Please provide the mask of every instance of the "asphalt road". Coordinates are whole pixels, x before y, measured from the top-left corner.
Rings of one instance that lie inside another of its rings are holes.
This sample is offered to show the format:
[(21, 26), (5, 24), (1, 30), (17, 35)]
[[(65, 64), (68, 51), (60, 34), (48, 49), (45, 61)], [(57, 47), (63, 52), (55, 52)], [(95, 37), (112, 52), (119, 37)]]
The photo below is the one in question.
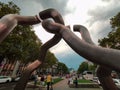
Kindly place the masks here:
[[(67, 79), (66, 79), (64, 80), (63, 80), (60, 82), (54, 85), (53, 86), (53, 90), (104, 90), (101, 88), (70, 88), (67, 84)], [(14, 88), (17, 82), (12, 82), (10, 83), (0, 84), (0, 90), (14, 90)], [(30, 88), (26, 88), (26, 90), (39, 90), (39, 88), (34, 88), (36, 89)], [(44, 90), (46, 90), (46, 88), (41, 89)]]
[(13, 89), (15, 86), (16, 82), (12, 82), (8, 83), (0, 84), (0, 90), (13, 90)]

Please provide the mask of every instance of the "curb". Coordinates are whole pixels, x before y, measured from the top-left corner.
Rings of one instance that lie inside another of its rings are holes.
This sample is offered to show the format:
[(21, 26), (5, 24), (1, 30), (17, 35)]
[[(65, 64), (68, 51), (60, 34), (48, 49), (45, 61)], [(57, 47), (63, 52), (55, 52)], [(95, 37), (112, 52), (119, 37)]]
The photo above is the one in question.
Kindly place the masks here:
[[(94, 83), (81, 83), (79, 84), (78, 84), (77, 88), (100, 88), (100, 86), (98, 84)], [(69, 87), (71, 88), (75, 88), (75, 85), (74, 84), (70, 84)]]

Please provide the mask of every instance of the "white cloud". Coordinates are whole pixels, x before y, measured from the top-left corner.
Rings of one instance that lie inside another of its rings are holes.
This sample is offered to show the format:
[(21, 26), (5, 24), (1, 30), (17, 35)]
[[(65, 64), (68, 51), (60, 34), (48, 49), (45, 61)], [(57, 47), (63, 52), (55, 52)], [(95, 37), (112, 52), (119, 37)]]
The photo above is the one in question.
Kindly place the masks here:
[(67, 54), (70, 54), (70, 49), (71, 49), (67, 44), (65, 41), (61, 40), (58, 44), (59, 45), (57, 45), (52, 48), (51, 47), (51, 52), (58, 54), (60, 54), (65, 53), (63, 54), (64, 56), (67, 51)]
[(94, 42), (94, 43), (98, 44), (98, 39), (100, 39), (104, 37), (110, 32), (111, 28), (110, 27), (109, 20), (105, 20), (107, 21), (98, 21), (93, 24), (89, 29), (92, 39)]
[(69, 0), (68, 5), (67, 3), (67, 8), (71, 9), (71, 13), (67, 14), (65, 17), (66, 23), (69, 24), (73, 25), (76, 24), (85, 24), (86, 20), (90, 17), (87, 15), (88, 10), (94, 8), (95, 6), (95, 5), (99, 4), (99, 1), (97, 0), (93, 0), (91, 3), (91, 0), (84, 0), (82, 1), (78, 0), (72, 1), (74, 0)]
[[(119, 9), (119, 3), (115, 6), (115, 5), (118, 0), (112, 0), (104, 2), (104, 0), (102, 3), (102, 0), (93, 0), (91, 3), (91, 0), (86, 0), (82, 1), (78, 0), (72, 1), (74, 0), (68, 0), (68, 4), (66, 1), (67, 4), (66, 9), (70, 9), (66, 11), (70, 11), (72, 13), (65, 14), (63, 17), (65, 21), (66, 26), (67, 25), (71, 25), (71, 27), (76, 24), (80, 24), (85, 26), (86, 27), (87, 27), (90, 32), (92, 38), (95, 43), (97, 44), (98, 39), (99, 39), (106, 36), (111, 29), (110, 28), (109, 19), (117, 13)], [(42, 41), (43, 42), (44, 42), (50, 39), (53, 35), (53, 34), (46, 33), (44, 30), (38, 30), (38, 27), (35, 27), (36, 34), (39, 36)], [(64, 42), (60, 42), (58, 45), (54, 46), (55, 47), (51, 49), (51, 51), (57, 53), (61, 53), (67, 50), (70, 50), (70, 48), (67, 48), (66, 44)], [(114, 5), (115, 7), (111, 7)], [(75, 34), (79, 36), (81, 35)]]
[(34, 29), (36, 34), (40, 39), (42, 42), (43, 43), (44, 43), (51, 39), (54, 35), (54, 34), (49, 33), (45, 31), (41, 25), (42, 24), (37, 24), (39, 25), (34, 25)]
[[(101, 1), (105, 1), (107, 2), (103, 2), (93, 9), (88, 10), (88, 12), (89, 18), (87, 22), (90, 32), (90, 33), (92, 37), (94, 42), (97, 43), (98, 39), (100, 39), (107, 36), (110, 31), (112, 30), (110, 24), (110, 18), (111, 18), (117, 14), (119, 11), (120, 13), (120, 4), (119, 0), (103, 0)], [(116, 4), (117, 2), (117, 6)]]

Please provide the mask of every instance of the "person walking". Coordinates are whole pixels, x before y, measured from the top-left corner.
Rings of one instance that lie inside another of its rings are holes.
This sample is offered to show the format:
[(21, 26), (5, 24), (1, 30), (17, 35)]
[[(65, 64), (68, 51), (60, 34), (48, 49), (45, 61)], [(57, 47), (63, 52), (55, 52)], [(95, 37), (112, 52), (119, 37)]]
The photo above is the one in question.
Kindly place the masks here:
[(78, 81), (76, 76), (74, 82), (76, 89), (78, 86)]
[(44, 86), (44, 81), (45, 79), (43, 74), (41, 77), (41, 85)]
[(50, 85), (52, 89), (52, 77), (50, 73), (48, 73), (47, 78), (47, 90), (50, 90)]
[(38, 77), (35, 73), (34, 78), (34, 89), (37, 85)]

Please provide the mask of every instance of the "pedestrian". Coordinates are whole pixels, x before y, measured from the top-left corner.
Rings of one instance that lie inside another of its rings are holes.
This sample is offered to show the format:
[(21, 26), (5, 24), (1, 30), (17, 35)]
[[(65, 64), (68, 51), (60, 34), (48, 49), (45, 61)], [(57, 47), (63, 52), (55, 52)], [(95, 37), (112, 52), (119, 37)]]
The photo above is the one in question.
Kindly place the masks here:
[(68, 85), (72, 84), (73, 81), (71, 75), (68, 80)]
[(78, 86), (78, 81), (76, 76), (74, 82), (76, 89)]
[(70, 77), (68, 80), (68, 86), (70, 83)]
[(35, 73), (34, 78), (34, 87), (36, 87), (38, 79), (37, 75)]
[[(47, 78), (47, 90), (53, 89), (52, 86), (52, 77), (50, 73), (48, 73)], [(51, 88), (50, 89), (50, 87), (51, 87)]]
[(44, 86), (45, 82), (44, 81), (45, 79), (43, 74), (41, 77), (41, 85)]
[(36, 71), (33, 71), (32, 74), (33, 77), (32, 77), (34, 81), (34, 89), (36, 87), (38, 79), (38, 76)]

